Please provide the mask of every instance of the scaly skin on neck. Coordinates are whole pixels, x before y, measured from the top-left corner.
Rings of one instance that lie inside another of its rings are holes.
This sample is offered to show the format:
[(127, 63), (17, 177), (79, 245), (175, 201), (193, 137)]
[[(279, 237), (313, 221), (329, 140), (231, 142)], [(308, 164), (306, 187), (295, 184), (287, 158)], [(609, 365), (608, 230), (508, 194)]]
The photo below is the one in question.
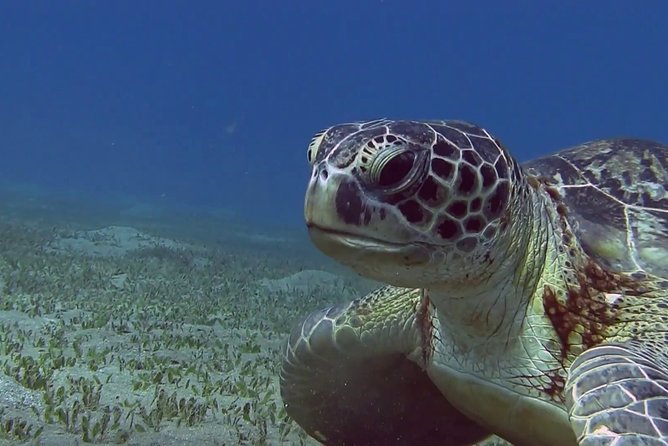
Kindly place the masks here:
[[(493, 337), (502, 337), (509, 340), (519, 337), (532, 298), (536, 295), (540, 279), (550, 254), (548, 249), (555, 224), (555, 214), (547, 196), (529, 188), (528, 184), (523, 181), (513, 188), (513, 194), (507, 215), (503, 217), (507, 223), (493, 247), (493, 261), (480, 265), (476, 278), (449, 281), (446, 276), (443, 283), (425, 290), (428, 296), (438, 311), (440, 320), (454, 331), (465, 333), (467, 337), (479, 337), (482, 343)], [(556, 259), (551, 259), (552, 266), (556, 266)], [(477, 277), (487, 277), (482, 281), (478, 281)]]
[[(505, 247), (490, 281), (465, 290), (448, 289), (447, 283), (441, 288), (426, 290), (433, 310), (428, 322), (437, 335), (430, 339), (431, 352), (425, 352), (427, 370), (438, 370), (430, 374), (444, 394), (459, 410), (518, 445), (527, 444), (563, 445), (576, 444), (563, 405), (563, 387), (566, 377), (566, 370), (562, 361), (560, 340), (544, 310), (543, 290), (546, 285), (566, 293), (569, 284), (563, 282), (563, 272), (567, 267), (562, 249), (558, 246), (561, 241), (561, 219), (551, 198), (542, 186), (535, 189), (524, 183), (514, 189), (515, 205), (510, 206), (509, 222), (502, 236)], [(528, 425), (524, 428), (512, 425), (519, 421)], [(516, 415), (523, 412), (531, 414), (531, 418)], [(525, 432), (527, 437), (517, 437), (516, 432)], [(534, 430), (531, 425), (539, 426)]]

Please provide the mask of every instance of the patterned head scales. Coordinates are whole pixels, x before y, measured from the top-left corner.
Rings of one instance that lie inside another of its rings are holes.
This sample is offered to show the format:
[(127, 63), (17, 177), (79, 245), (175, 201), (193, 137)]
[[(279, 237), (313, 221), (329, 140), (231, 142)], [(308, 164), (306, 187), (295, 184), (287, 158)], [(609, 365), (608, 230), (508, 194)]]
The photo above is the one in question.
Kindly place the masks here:
[[(505, 225), (513, 187), (521, 178), (519, 167), (500, 144), (485, 130), (470, 124), (456, 121), (428, 122), (378, 120), (369, 122), (337, 125), (317, 134), (309, 144), (308, 157), (314, 171), (306, 194), (305, 215), (315, 243), (328, 254), (372, 276), (393, 283), (387, 272), (375, 274), (369, 268), (381, 269), (400, 262), (404, 269), (423, 264), (440, 265), (466, 260), (489, 258), (492, 249)], [(367, 265), (360, 265), (364, 251), (377, 254), (364, 259)], [(412, 281), (394, 280), (394, 284), (407, 284)], [(440, 275), (435, 269), (432, 274), (436, 280)], [(400, 275), (401, 271), (394, 271), (393, 277)]]

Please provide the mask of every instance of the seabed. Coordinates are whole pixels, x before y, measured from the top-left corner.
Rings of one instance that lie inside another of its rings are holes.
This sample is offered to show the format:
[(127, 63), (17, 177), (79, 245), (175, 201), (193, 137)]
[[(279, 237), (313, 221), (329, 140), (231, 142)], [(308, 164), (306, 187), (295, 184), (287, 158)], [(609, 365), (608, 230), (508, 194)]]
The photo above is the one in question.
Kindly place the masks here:
[(99, 444), (156, 445), (318, 445), (288, 418), (279, 396), (278, 377), (284, 343), (293, 325), (312, 310), (349, 300), (372, 289), (377, 285), (357, 277), (313, 250), (304, 232), (253, 227), (223, 212), (198, 209), (175, 209), (143, 204), (104, 204), (7, 185), (0, 188), (0, 443), (5, 444), (66, 445)]

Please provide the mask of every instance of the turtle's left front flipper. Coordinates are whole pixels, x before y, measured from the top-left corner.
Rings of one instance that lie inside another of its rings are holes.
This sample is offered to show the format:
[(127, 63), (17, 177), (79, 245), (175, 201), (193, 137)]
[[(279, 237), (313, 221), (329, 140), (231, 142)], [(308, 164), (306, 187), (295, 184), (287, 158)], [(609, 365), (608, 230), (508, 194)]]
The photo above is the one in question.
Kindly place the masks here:
[(604, 344), (585, 351), (572, 363), (566, 388), (566, 395), (571, 424), (581, 446), (629, 446), (634, 445), (668, 446), (668, 362), (666, 349), (659, 348), (660, 342), (642, 341), (632, 341), (622, 344)]

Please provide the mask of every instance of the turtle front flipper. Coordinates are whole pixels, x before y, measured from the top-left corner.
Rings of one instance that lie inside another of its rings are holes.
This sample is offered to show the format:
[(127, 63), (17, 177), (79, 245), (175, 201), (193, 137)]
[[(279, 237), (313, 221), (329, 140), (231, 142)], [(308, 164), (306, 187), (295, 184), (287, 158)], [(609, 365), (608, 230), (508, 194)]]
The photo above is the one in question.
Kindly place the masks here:
[(385, 287), (347, 305), (333, 307), (312, 313), (295, 329), (290, 337), (281, 373), (281, 393), (287, 412), (308, 434), (328, 445), (366, 445), (421, 444), (468, 445), (487, 437), (489, 433), (452, 407), (418, 364), (410, 360), (408, 356), (419, 357), (421, 350), (421, 335), (417, 320), (421, 297), (420, 290)]
[(664, 353), (656, 350), (660, 343), (630, 341), (624, 344), (603, 344), (585, 351), (572, 364), (566, 388), (567, 401), (571, 423), (581, 446), (608, 445), (620, 446), (643, 445), (668, 445), (668, 364)]

